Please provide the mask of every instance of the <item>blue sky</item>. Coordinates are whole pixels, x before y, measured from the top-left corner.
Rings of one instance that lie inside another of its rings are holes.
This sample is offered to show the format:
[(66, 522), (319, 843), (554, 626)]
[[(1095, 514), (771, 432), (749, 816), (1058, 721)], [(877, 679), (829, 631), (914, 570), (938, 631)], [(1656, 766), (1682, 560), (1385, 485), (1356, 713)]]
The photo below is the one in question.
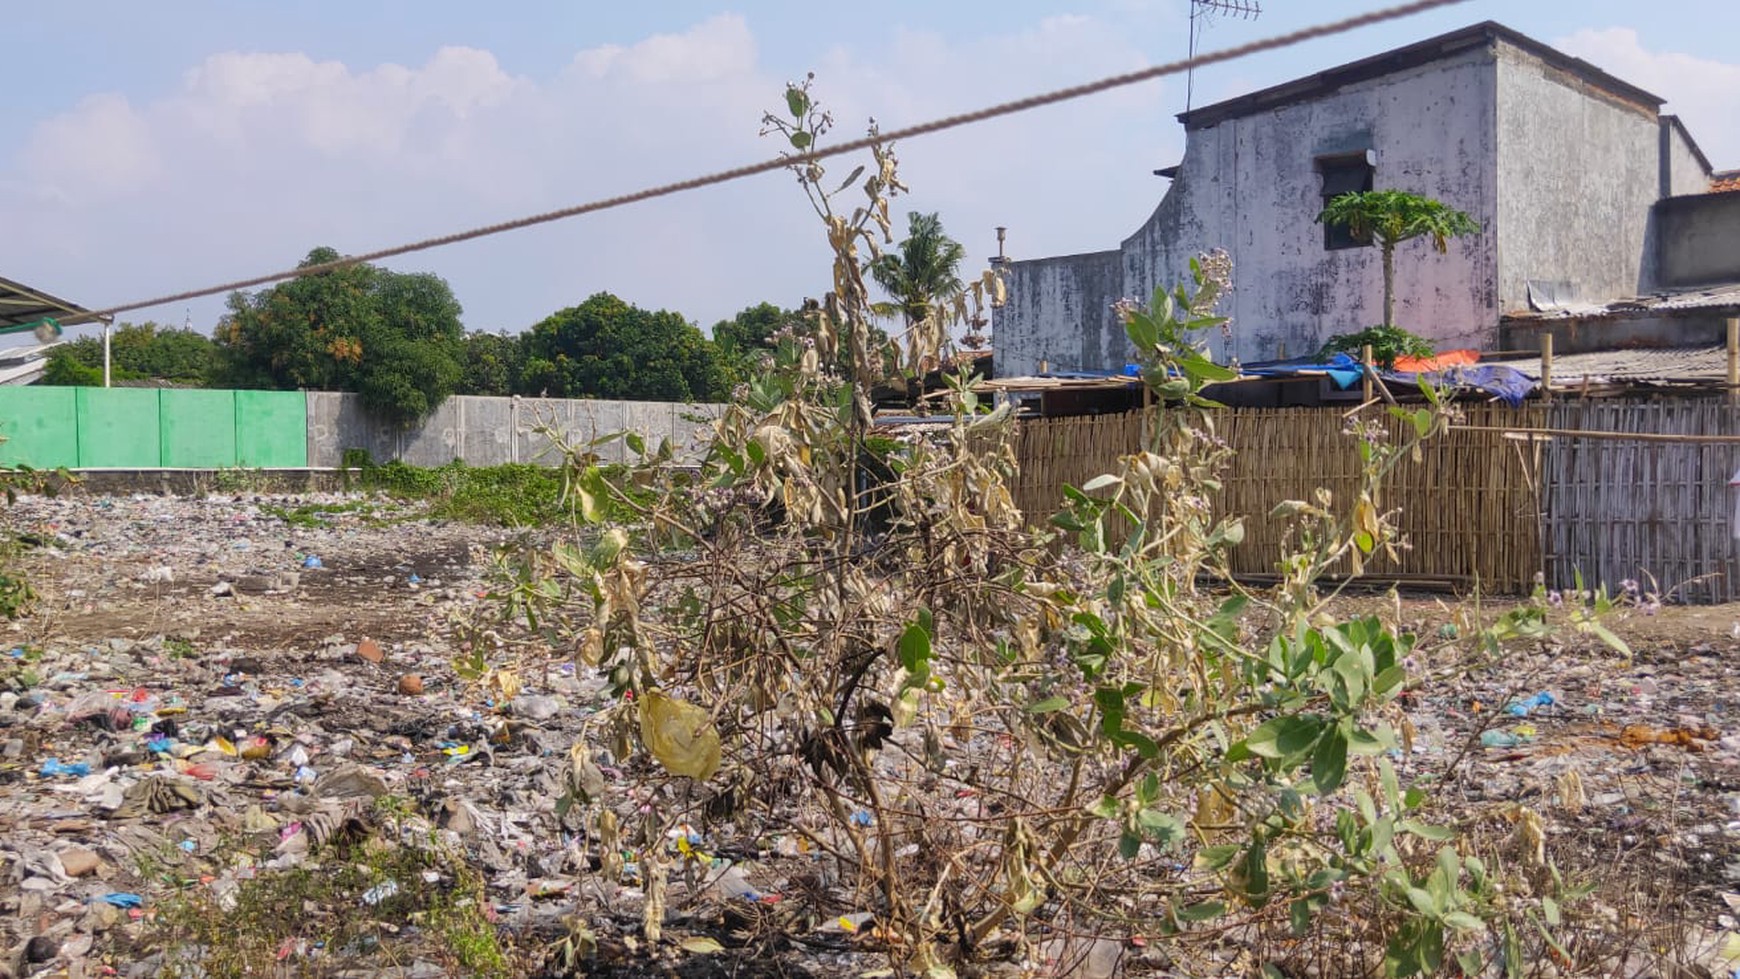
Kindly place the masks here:
[[(834, 5), (761, 2), (600, 4), (547, 0), (491, 5), (455, 0), (192, 0), (147, 6), (130, 0), (68, 0), (14, 19), (0, 78), (0, 102), (11, 125), (0, 131), (0, 273), (97, 307), (290, 266), (317, 244), (355, 252), (600, 197), (770, 155), (777, 147), (756, 136), (760, 111), (777, 103), (782, 82), (811, 70), (844, 135), (857, 135), (870, 114), (889, 127), (1183, 56), (1187, 44), (1185, 0)], [(789, 176), (773, 175), (589, 218), (403, 258), (394, 267), (438, 272), (451, 282), (472, 329), (523, 329), (554, 310), (606, 289), (644, 306), (674, 309), (704, 326), (763, 299), (790, 306), (825, 287), (826, 260), (819, 231)], [(1008, 225), (1010, 253), (1020, 258), (1112, 247), (1146, 218), (1166, 186), (1152, 171), (1179, 158), (1182, 77), (903, 145), (902, 173), (914, 192), (895, 207), (938, 212), (977, 268), (994, 249), (993, 226)], [(1740, 6), (1728, 1), (1471, 3), (1206, 70), (1195, 79), (1198, 106), (1489, 18), (1572, 52), (1668, 99), (1719, 168), (1740, 167)], [(1267, 0), (1259, 20), (1212, 20), (1203, 46), (1227, 46), (1367, 9), (1371, 3)], [(215, 298), (132, 316), (209, 329), (223, 309)]]

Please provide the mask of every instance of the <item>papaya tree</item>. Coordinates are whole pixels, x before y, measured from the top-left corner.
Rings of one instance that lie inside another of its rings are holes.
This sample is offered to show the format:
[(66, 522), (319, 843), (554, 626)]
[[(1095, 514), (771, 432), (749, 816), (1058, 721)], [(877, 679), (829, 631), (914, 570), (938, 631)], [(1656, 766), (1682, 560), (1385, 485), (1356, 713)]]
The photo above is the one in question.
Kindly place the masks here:
[(1356, 238), (1374, 244), (1381, 249), (1384, 290), (1384, 328), (1394, 328), (1394, 252), (1398, 244), (1417, 237), (1426, 237), (1439, 254), (1446, 253), (1449, 238), (1478, 233), (1481, 227), (1472, 217), (1435, 199), (1405, 191), (1387, 189), (1346, 193), (1332, 198), (1317, 218), (1317, 222), (1344, 228)]

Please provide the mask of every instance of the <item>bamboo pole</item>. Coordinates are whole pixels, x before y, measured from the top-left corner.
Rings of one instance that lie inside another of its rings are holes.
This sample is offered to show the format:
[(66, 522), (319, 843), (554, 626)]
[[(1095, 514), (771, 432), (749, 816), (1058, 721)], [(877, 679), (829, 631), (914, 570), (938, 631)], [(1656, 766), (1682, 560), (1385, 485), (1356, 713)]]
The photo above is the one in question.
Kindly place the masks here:
[(1373, 345), (1365, 344), (1362, 349), (1363, 401), (1371, 402), (1373, 395)]
[(1726, 320), (1728, 402), (1730, 406), (1740, 404), (1740, 317), (1731, 317)]
[(1542, 391), (1542, 401), (1551, 401), (1552, 381), (1553, 346), (1553, 335), (1549, 332), (1541, 335), (1541, 362), (1540, 383)]
[(1585, 429), (1534, 428), (1503, 426), (1464, 425), (1451, 425), (1451, 431), (1476, 431), (1499, 432), (1512, 436), (1536, 436), (1692, 444), (1698, 443), (1713, 444), (1740, 444), (1740, 435), (1716, 435), (1612, 431)]

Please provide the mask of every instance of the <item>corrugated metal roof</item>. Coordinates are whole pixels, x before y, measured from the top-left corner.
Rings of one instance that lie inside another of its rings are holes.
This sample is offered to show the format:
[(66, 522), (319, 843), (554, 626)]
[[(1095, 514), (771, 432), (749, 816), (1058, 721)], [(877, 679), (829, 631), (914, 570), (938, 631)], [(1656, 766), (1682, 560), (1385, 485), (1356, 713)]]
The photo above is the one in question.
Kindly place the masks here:
[(1620, 299), (1603, 304), (1563, 303), (1540, 309), (1507, 313), (1503, 319), (1517, 321), (1527, 320), (1637, 318), (1685, 312), (1708, 312), (1729, 309), (1740, 310), (1740, 282), (1711, 285), (1693, 289), (1660, 292), (1645, 296)]
[[(1704, 383), (1726, 381), (1727, 348), (1717, 345), (1708, 347), (1657, 349), (1631, 349), (1560, 355), (1554, 357), (1552, 364), (1554, 388), (1582, 384), (1586, 378), (1590, 384), (1617, 383)], [(1541, 372), (1540, 358), (1536, 356), (1528, 359), (1503, 360), (1493, 359), (1482, 361), (1512, 368), (1538, 382)]]

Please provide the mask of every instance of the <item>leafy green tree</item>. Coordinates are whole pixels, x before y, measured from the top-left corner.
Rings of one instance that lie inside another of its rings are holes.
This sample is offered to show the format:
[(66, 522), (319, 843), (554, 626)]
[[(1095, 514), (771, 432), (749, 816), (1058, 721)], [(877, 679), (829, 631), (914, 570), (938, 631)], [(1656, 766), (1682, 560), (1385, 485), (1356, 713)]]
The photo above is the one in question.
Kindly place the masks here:
[[(219, 369), (217, 349), (210, 338), (190, 329), (165, 328), (151, 322), (137, 324), (122, 324), (111, 333), (111, 376), (117, 380), (155, 379), (183, 384), (205, 385)], [(97, 385), (102, 384), (103, 344), (100, 336), (88, 336), (61, 345), (51, 353), (49, 366), (44, 375), (44, 384)]]
[(1317, 218), (1318, 222), (1345, 228), (1356, 238), (1369, 241), (1381, 248), (1384, 288), (1384, 327), (1394, 327), (1394, 250), (1401, 242), (1420, 237), (1426, 237), (1439, 254), (1446, 253), (1449, 238), (1480, 232), (1480, 226), (1468, 215), (1434, 199), (1400, 190), (1374, 190), (1348, 193), (1332, 198)]
[(763, 302), (738, 312), (732, 319), (719, 321), (713, 328), (712, 338), (721, 369), (732, 384), (747, 380), (778, 346), (777, 334), (787, 329), (800, 334), (804, 328), (801, 313)]
[(547, 396), (669, 401), (714, 401), (727, 396), (727, 380), (712, 345), (693, 324), (674, 312), (642, 310), (609, 293), (598, 293), (577, 306), (564, 309), (543, 320), (523, 336), (525, 360), (519, 384), (521, 393)]
[[(457, 389), (463, 374), (461, 308), (446, 282), (436, 275), (399, 273), (365, 264), (299, 277), (254, 295), (235, 293), (229, 300), (229, 313), (216, 331), (225, 382), (241, 387), (353, 391), (361, 394), (365, 405), (386, 419), (404, 424), (426, 415)], [(337, 251), (318, 247), (301, 264), (305, 268), (338, 259)]]
[(879, 256), (870, 266), (871, 277), (895, 300), (895, 305), (909, 325), (927, 319), (939, 304), (960, 293), (962, 286), (958, 271), (965, 256), (965, 247), (945, 234), (938, 215), (910, 212), (908, 235), (895, 250)]
[(463, 346), (463, 374), (458, 393), (482, 396), (505, 396), (515, 393), (523, 363), (522, 338), (504, 332), (492, 333), (478, 331), (466, 334)]
[(87, 365), (71, 351), (63, 347), (55, 350), (50, 355), (40, 383), (44, 385), (63, 386), (102, 386), (103, 378), (101, 368)]

